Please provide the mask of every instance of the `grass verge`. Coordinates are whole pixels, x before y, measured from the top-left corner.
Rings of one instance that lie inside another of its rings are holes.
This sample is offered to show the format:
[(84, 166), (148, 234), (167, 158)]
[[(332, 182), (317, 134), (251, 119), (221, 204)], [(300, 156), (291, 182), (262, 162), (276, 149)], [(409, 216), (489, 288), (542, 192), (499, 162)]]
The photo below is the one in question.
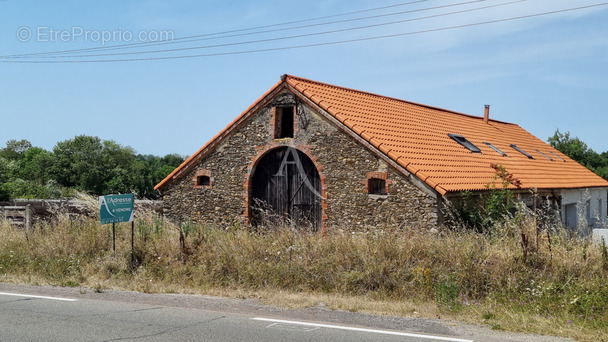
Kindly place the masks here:
[(287, 229), (277, 229), (261, 233), (238, 227), (223, 229), (195, 224), (177, 227), (149, 213), (141, 213), (136, 223), (135, 262), (131, 264), (130, 243), (130, 224), (117, 225), (117, 255), (113, 256), (111, 226), (100, 226), (97, 221), (86, 219), (73, 220), (61, 215), (52, 223), (40, 223), (30, 234), (11, 226), (5, 222), (0, 223), (0, 281), (67, 286), (85, 286), (100, 291), (111, 288), (157, 293), (193, 293), (245, 298), (254, 297), (265, 303), (290, 307), (311, 307), (321, 302), (329, 308), (385, 314), (435, 318), (443, 317), (484, 324), (496, 329), (566, 336), (586, 341), (606, 341), (605, 332), (608, 328), (608, 258), (605, 247), (583, 240), (570, 238), (562, 231), (539, 234), (532, 219), (509, 222), (498, 234), (481, 234), (465, 230), (431, 233), (414, 229), (355, 232), (329, 232), (324, 235)]

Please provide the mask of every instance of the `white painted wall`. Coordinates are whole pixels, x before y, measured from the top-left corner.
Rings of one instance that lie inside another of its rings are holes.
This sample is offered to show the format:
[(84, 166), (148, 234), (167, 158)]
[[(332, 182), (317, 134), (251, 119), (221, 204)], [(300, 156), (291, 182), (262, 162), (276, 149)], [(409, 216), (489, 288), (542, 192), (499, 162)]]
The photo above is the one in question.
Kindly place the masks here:
[(561, 190), (562, 201), (561, 214), (562, 222), (569, 228), (582, 230), (608, 228), (608, 222), (607, 218), (608, 208), (608, 188), (584, 188), (582, 189), (565, 189)]

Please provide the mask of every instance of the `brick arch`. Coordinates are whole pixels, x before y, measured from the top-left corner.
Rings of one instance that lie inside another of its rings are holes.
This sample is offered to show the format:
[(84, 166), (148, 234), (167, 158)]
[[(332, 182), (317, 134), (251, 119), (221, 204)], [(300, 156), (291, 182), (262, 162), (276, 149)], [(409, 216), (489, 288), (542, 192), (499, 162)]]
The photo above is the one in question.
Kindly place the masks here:
[(318, 157), (311, 154), (310, 149), (306, 146), (297, 144), (293, 144), (293, 142), (273, 141), (261, 146), (256, 147), (256, 155), (252, 157), (247, 169), (245, 176), (243, 200), (244, 198), (244, 211), (243, 213), (246, 224), (251, 224), (252, 214), (251, 210), (252, 192), (252, 180), (256, 166), (260, 160), (270, 152), (278, 148), (285, 147), (291, 147), (304, 154), (308, 157), (313, 164), (319, 176), (321, 187), (321, 231), (324, 233), (327, 229), (327, 219), (328, 217), (326, 213), (327, 207), (327, 188), (326, 177), (323, 171), (323, 167), (318, 161)]

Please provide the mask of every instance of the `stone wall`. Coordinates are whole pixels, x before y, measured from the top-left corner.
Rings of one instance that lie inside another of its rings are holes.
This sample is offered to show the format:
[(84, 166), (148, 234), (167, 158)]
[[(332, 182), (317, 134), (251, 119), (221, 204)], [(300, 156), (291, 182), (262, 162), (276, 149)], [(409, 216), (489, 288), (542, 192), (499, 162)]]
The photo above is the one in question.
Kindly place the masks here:
[[(279, 146), (292, 146), (306, 153), (315, 163), (320, 174), (324, 197), (324, 227), (328, 229), (360, 230), (370, 228), (401, 227), (413, 226), (426, 228), (436, 226), (438, 219), (438, 207), (436, 198), (413, 185), (397, 170), (380, 159), (360, 143), (285, 90), (278, 95), (266, 106), (260, 109), (229, 134), (215, 150), (211, 152), (186, 174), (162, 188), (165, 204), (165, 215), (178, 222), (192, 221), (222, 226), (246, 223), (248, 214), (248, 180), (257, 159), (267, 151)], [(273, 140), (273, 106), (296, 104), (297, 112), (293, 139)], [(367, 175), (374, 171), (385, 174), (389, 184), (387, 195), (368, 195), (366, 189)], [(210, 175), (211, 182), (209, 186), (195, 186), (196, 174)]]

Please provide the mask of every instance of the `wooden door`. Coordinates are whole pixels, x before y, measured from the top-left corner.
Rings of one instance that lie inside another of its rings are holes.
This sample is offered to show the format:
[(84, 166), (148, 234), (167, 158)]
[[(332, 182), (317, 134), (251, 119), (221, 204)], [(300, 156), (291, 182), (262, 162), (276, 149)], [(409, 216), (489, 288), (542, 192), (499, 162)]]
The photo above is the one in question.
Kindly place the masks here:
[(321, 204), (321, 184), (319, 174), (314, 164), (306, 154), (291, 147), (281, 147), (270, 151), (261, 158), (255, 166), (251, 182), (251, 221), (254, 226), (267, 225), (277, 225), (292, 224), (302, 228), (307, 227), (315, 230), (320, 226), (322, 213)]

